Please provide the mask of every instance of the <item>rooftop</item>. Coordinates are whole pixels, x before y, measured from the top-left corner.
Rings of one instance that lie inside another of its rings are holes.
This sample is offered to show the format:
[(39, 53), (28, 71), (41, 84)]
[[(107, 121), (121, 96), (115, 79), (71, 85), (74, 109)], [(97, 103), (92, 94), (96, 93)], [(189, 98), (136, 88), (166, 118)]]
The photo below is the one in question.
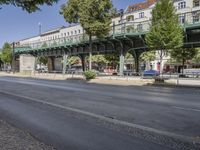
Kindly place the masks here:
[(147, 0), (144, 2), (138, 3), (128, 6), (126, 13), (127, 12), (128, 13), (140, 10), (149, 8), (149, 7), (154, 4), (159, 0)]

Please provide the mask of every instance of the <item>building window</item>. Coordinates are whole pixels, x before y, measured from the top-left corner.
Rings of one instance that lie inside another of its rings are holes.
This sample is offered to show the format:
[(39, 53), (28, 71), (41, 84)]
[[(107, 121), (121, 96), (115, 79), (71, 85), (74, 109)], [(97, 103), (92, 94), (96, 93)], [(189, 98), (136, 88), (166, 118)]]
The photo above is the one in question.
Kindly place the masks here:
[(134, 16), (132, 15), (128, 16), (127, 16), (126, 20), (129, 21), (133, 21), (134, 20)]
[(64, 33), (65, 38), (66, 37), (66, 33)]
[(75, 29), (75, 34), (76, 36), (77, 32)]
[(73, 35), (73, 31), (71, 31), (71, 35)]
[(185, 15), (180, 15), (179, 18), (179, 22), (182, 24), (186, 23), (185, 22)]
[(81, 31), (81, 30), (79, 29), (78, 31), (80, 35)]
[(142, 31), (143, 29), (143, 25), (142, 24), (138, 24), (137, 27), (137, 28), (138, 31)]
[(181, 9), (186, 8), (186, 2), (182, 1), (184, 2), (179, 2), (178, 5), (178, 9)]
[(193, 7), (197, 7), (200, 6), (200, 0), (194, 0), (193, 3)]
[(193, 23), (199, 22), (200, 20), (200, 14), (196, 12), (193, 12)]
[(68, 31), (68, 35), (69, 37), (69, 33)]
[(139, 18), (144, 18), (144, 12), (140, 12), (139, 14)]

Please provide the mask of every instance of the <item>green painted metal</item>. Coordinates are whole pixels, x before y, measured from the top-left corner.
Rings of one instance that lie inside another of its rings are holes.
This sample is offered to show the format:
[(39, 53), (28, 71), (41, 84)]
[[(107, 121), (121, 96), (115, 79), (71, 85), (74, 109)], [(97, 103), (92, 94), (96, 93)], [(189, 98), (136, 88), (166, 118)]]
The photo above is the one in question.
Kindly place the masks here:
[[(65, 49), (89, 44), (89, 40), (88, 36), (84, 34), (85, 35), (79, 35), (73, 36), (66, 38), (64, 38), (53, 40), (37, 43), (34, 43), (31, 45), (20, 47), (16, 47), (15, 49), (15, 53), (21, 54), (24, 53), (39, 52), (43, 51), (44, 52), (54, 49), (59, 49), (63, 48)], [(93, 38), (93, 43), (99, 43), (107, 41), (120, 40), (125, 40), (129, 38), (141, 38), (141, 36), (147, 34), (149, 30), (150, 26), (150, 20), (146, 21), (140, 22), (127, 22), (122, 24), (114, 25), (112, 28), (111, 34), (106, 38), (104, 39)], [(195, 22), (191, 21), (182, 25), (185, 30), (185, 31), (195, 29), (200, 29), (200, 22)], [(186, 14), (189, 19), (190, 17), (190, 21), (193, 14), (191, 13), (187, 14)], [(45, 43), (48, 46), (44, 47), (41, 46)], [(141, 27), (142, 25), (142, 29)]]

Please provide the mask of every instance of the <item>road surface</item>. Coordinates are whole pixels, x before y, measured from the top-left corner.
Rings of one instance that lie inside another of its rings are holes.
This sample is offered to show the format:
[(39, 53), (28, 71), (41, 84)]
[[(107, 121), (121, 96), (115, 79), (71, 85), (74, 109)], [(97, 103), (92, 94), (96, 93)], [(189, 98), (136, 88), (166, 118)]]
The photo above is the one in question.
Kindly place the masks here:
[[(182, 149), (185, 147), (176, 146), (172, 145), (173, 141), (169, 141), (169, 137), (189, 141), (193, 139), (199, 142), (200, 130), (200, 89), (155, 87), (129, 86), (125, 87), (93, 84), (88, 84), (82, 81), (59, 81), (39, 80), (19, 78), (0, 77), (0, 118), (8, 122), (17, 127), (27, 131), (37, 138), (46, 143), (52, 145), (58, 149), (68, 150), (83, 150), (87, 149), (96, 150), (135, 150), (149, 150)], [(134, 128), (134, 130), (129, 132), (129, 128)], [(193, 149), (198, 149), (199, 145), (195, 146)], [(129, 126), (126, 131), (125, 126)], [(161, 140), (157, 139), (161, 136)], [(165, 142), (165, 137), (167, 137)]]

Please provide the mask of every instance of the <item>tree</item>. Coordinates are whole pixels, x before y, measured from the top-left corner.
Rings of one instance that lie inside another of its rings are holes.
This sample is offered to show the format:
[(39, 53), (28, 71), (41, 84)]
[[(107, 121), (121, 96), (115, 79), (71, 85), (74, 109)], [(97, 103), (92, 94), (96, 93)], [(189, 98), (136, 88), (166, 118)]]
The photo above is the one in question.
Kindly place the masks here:
[(147, 52), (143, 52), (140, 57), (140, 60), (145, 61), (152, 61), (156, 59), (155, 51), (145, 51)]
[(39, 5), (45, 5), (43, 4), (52, 5), (54, 3), (58, 2), (58, 0), (0, 0), (0, 5), (6, 4), (7, 5), (13, 5), (19, 7), (20, 7), (24, 10), (25, 10), (30, 13), (33, 12), (37, 11), (35, 10), (40, 10)]
[(108, 63), (108, 62), (105, 58), (104, 56), (106, 55), (95, 55), (93, 56), (92, 57), (92, 61), (98, 63)]
[(105, 56), (105, 58), (108, 62), (109, 63), (114, 65), (112, 66), (117, 66), (119, 63), (119, 55), (117, 51), (113, 52), (115, 53), (109, 54), (105, 54), (104, 58)]
[(69, 61), (66, 63), (70, 66), (73, 65), (79, 62), (80, 60), (81, 59), (77, 56), (70, 56), (72, 57), (68, 57), (70, 58), (66, 60)]
[(41, 57), (37, 57), (39, 58), (37, 59), (40, 64), (42, 64), (46, 65), (48, 62), (48, 58), (44, 56), (39, 56)]
[(91, 66), (92, 46), (92, 36), (96, 36), (101, 38), (105, 36), (109, 33), (110, 29), (111, 19), (112, 16), (111, 11), (113, 7), (111, 0), (69, 0), (66, 5), (63, 5), (60, 12), (64, 17), (67, 22), (72, 23), (80, 23), (85, 31), (88, 36), (89, 34), (89, 51), (90, 49), (89, 56), (89, 69), (91, 70)]
[(184, 71), (184, 68), (186, 60), (191, 60), (196, 55), (197, 51), (196, 49), (192, 48), (187, 48), (189, 49), (183, 48), (179, 48), (181, 49), (175, 49), (170, 51), (171, 57), (179, 62), (182, 62), (182, 75)]
[(146, 37), (146, 42), (149, 49), (158, 50), (159, 50), (160, 60), (160, 65), (161, 67), (160, 70), (162, 74), (162, 60), (165, 55), (169, 49), (174, 49), (182, 47), (183, 43), (183, 30), (179, 24), (178, 20), (178, 16), (176, 15), (174, 6), (173, 5), (173, 1), (171, 0), (162, 0), (158, 1), (155, 7), (152, 11), (152, 20), (150, 30)]
[[(143, 52), (140, 56), (140, 61), (142, 61), (144, 65), (143, 64), (144, 68), (142, 69), (152, 69), (152, 64), (150, 62), (155, 60), (156, 58), (156, 51), (147, 51)], [(145, 65), (144, 63), (145, 61)]]
[[(48, 58), (44, 56), (41, 56), (37, 58), (37, 61), (41, 64), (42, 64), (46, 65), (48, 62)], [(41, 48), (45, 48), (49, 46), (46, 44), (48, 43), (44, 42), (41, 47)]]
[(200, 63), (200, 49), (198, 47), (196, 50), (196, 54), (192, 60), (194, 63)]
[(97, 66), (98, 71), (99, 70), (103, 68), (103, 66), (105, 66), (108, 62), (105, 57), (105, 55), (94, 55), (94, 57), (93, 55), (91, 59), (93, 63), (94, 62)]
[(7, 43), (7, 42), (3, 45), (1, 58), (2, 60), (5, 64), (9, 64), (9, 66), (12, 62), (12, 49), (9, 43)]

